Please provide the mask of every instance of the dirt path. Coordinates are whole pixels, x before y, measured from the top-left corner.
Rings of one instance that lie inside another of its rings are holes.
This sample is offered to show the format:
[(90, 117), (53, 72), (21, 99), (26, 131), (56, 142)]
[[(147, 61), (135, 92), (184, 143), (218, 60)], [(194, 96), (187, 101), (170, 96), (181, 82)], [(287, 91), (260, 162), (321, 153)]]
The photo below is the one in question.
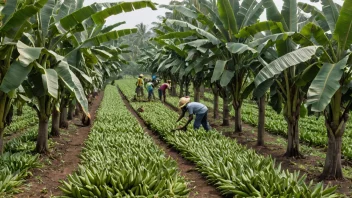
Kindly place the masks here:
[(129, 103), (125, 96), (124, 96), (120, 90), (118, 90), (128, 110), (136, 117), (140, 124), (144, 129), (147, 134), (152, 137), (156, 145), (158, 145), (166, 154), (166, 155), (170, 157), (177, 162), (180, 171), (182, 176), (187, 180), (191, 182), (189, 187), (194, 189), (190, 192), (190, 197), (208, 198), (212, 198), (221, 197), (220, 193), (217, 190), (214, 186), (209, 185), (204, 177), (196, 170), (196, 166), (191, 162), (185, 159), (174, 149), (169, 147), (166, 143), (161, 140), (157, 134), (150, 130), (148, 128), (145, 122), (142, 120)]
[[(53, 195), (62, 195), (61, 190), (57, 187), (60, 185), (59, 181), (67, 178), (67, 175), (75, 171), (80, 161), (79, 156), (84, 144), (84, 142), (87, 138), (90, 131), (91, 126), (76, 128), (82, 123), (78, 117), (73, 120), (72, 119), (68, 130), (61, 131), (61, 137), (53, 138), (53, 139), (56, 144), (51, 152), (50, 156), (44, 156), (40, 158), (45, 165), (45, 167), (33, 170), (33, 176), (27, 180), (23, 186), (23, 193), (15, 195), (14, 197), (23, 198), (43, 198), (50, 197)], [(95, 99), (90, 107), (90, 114), (93, 122), (98, 108), (103, 97), (103, 91)]]

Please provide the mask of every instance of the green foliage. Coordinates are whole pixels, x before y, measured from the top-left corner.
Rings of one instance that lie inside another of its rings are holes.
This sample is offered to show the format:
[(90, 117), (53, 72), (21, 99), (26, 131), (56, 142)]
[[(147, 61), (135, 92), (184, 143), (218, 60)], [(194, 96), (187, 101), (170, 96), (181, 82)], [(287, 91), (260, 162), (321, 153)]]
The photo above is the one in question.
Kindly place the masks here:
[[(281, 170), (280, 164), (277, 166), (272, 158), (256, 154), (254, 150), (244, 147), (220, 134), (215, 130), (208, 132), (201, 129), (197, 131), (190, 129), (187, 132), (171, 131), (178, 126), (173, 121), (177, 120), (178, 114), (167, 108), (161, 103), (143, 103), (144, 110), (140, 115), (153, 131), (157, 131), (164, 140), (175, 148), (187, 159), (195, 163), (199, 172), (206, 176), (209, 182), (216, 186), (224, 196), (225, 195), (240, 197), (265, 197), (270, 196), (309, 197), (318, 195), (320, 197), (339, 197), (335, 193), (336, 187), (323, 187), (322, 183), (315, 185), (305, 183), (306, 176), (300, 176), (298, 172), (291, 173), (287, 171)], [(119, 89), (129, 98), (133, 97), (130, 88), (134, 81), (128, 80), (117, 80)], [(133, 102), (131, 104), (136, 110), (142, 103)]]
[(105, 90), (103, 100), (93, 127), (81, 155), (82, 164), (77, 172), (68, 176), (68, 182), (63, 181), (63, 185), (60, 187), (67, 196), (74, 197), (86, 196), (109, 197), (115, 196), (120, 197), (130, 196), (171, 197), (184, 197), (188, 194), (189, 190), (183, 177), (181, 177), (178, 171), (176, 162), (169, 158), (166, 158), (164, 153), (155, 145), (151, 138), (146, 135), (138, 122), (124, 106), (124, 104), (115, 87), (108, 85)]

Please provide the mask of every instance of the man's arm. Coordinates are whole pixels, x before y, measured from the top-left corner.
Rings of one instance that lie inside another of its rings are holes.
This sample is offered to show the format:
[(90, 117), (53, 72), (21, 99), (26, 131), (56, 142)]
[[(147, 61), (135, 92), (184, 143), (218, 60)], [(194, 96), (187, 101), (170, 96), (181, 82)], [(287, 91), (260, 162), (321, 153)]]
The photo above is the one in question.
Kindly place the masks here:
[(184, 117), (185, 113), (185, 111), (182, 111), (182, 112), (177, 121), (175, 122), (178, 122)]
[(187, 129), (188, 124), (193, 120), (193, 114), (190, 114), (189, 117), (188, 121), (186, 123), (183, 127), (180, 128), (180, 130), (186, 131)]

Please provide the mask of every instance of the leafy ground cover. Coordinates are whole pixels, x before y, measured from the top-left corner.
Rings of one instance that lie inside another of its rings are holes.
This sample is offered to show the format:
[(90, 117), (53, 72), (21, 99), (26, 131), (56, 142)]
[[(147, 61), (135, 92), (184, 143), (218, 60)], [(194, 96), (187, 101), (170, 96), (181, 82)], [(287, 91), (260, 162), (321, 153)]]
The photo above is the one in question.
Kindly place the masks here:
[(116, 87), (111, 86), (107, 86), (102, 103), (91, 131), (81, 155), (82, 160), (80, 165), (78, 171), (68, 176), (68, 181), (63, 181), (61, 188), (64, 193), (69, 197), (79, 197), (83, 196), (90, 197), (179, 197), (187, 196), (189, 192), (185, 179), (181, 177), (178, 171), (176, 162), (169, 158), (166, 158), (164, 153), (155, 145), (150, 137), (146, 135), (136, 119), (130, 113), (124, 106), (124, 104), (117, 91)]
[[(196, 164), (199, 171), (206, 176), (206, 178), (220, 190), (223, 195), (228, 195), (242, 197), (275, 197), (279, 196), (288, 197), (338, 197), (339, 195), (334, 194), (336, 187), (329, 188), (329, 187), (324, 188), (322, 184), (313, 185), (313, 183), (306, 185), (305, 180), (306, 176), (300, 176), (298, 172), (291, 173), (280, 168), (271, 157), (265, 157), (257, 154), (254, 150), (245, 148), (234, 141), (222, 135), (215, 131), (207, 132), (201, 129), (197, 131), (190, 129), (186, 133), (182, 132), (172, 132), (178, 125), (173, 121), (177, 120), (178, 114), (159, 103), (143, 103), (133, 102), (131, 104), (135, 110), (142, 106), (144, 111), (139, 113), (146, 123), (150, 125), (151, 129), (158, 132), (164, 140), (178, 150), (183, 156)], [(128, 98), (132, 98), (134, 94), (130, 91), (133, 86), (133, 81), (127, 80), (119, 80), (117, 82), (120, 89)]]
[(36, 124), (37, 124), (38, 120), (37, 114), (36, 113), (32, 108), (28, 106), (24, 106), (22, 115), (18, 116), (17, 115), (13, 116), (11, 124), (7, 127), (6, 128), (4, 134), (6, 136), (8, 136), (14, 133), (27, 128)]

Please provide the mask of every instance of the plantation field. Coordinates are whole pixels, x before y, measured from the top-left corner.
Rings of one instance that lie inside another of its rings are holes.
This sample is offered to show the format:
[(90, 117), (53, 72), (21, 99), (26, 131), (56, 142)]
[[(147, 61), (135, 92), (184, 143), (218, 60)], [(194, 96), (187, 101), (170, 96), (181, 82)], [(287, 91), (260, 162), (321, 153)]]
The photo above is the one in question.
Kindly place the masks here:
[[(295, 196), (299, 197), (299, 192), (302, 195), (311, 195), (317, 193), (321, 195), (324, 194), (321, 184), (314, 186), (311, 184), (307, 186), (305, 182), (305, 178), (296, 173), (290, 173), (281, 169), (280, 166), (276, 165), (273, 159), (256, 154), (254, 150), (248, 149), (236, 143), (236, 142), (221, 135), (217, 131), (206, 132), (202, 130), (198, 131), (194, 131), (189, 128), (187, 132), (170, 132), (178, 125), (172, 120), (177, 121), (178, 114), (158, 102), (144, 103), (132, 102), (131, 105), (136, 109), (143, 105), (145, 111), (139, 114), (151, 128), (153, 130), (157, 131), (164, 140), (178, 150), (185, 158), (190, 160), (196, 164), (200, 172), (205, 175), (209, 182), (213, 184), (219, 189), (222, 194), (227, 195), (257, 196), (278, 195)], [(118, 86), (127, 98), (132, 98), (134, 94), (131, 90), (133, 86), (134, 81), (130, 80), (117, 80)], [(171, 121), (159, 121), (166, 118)], [(334, 188), (324, 191), (327, 192)]]

